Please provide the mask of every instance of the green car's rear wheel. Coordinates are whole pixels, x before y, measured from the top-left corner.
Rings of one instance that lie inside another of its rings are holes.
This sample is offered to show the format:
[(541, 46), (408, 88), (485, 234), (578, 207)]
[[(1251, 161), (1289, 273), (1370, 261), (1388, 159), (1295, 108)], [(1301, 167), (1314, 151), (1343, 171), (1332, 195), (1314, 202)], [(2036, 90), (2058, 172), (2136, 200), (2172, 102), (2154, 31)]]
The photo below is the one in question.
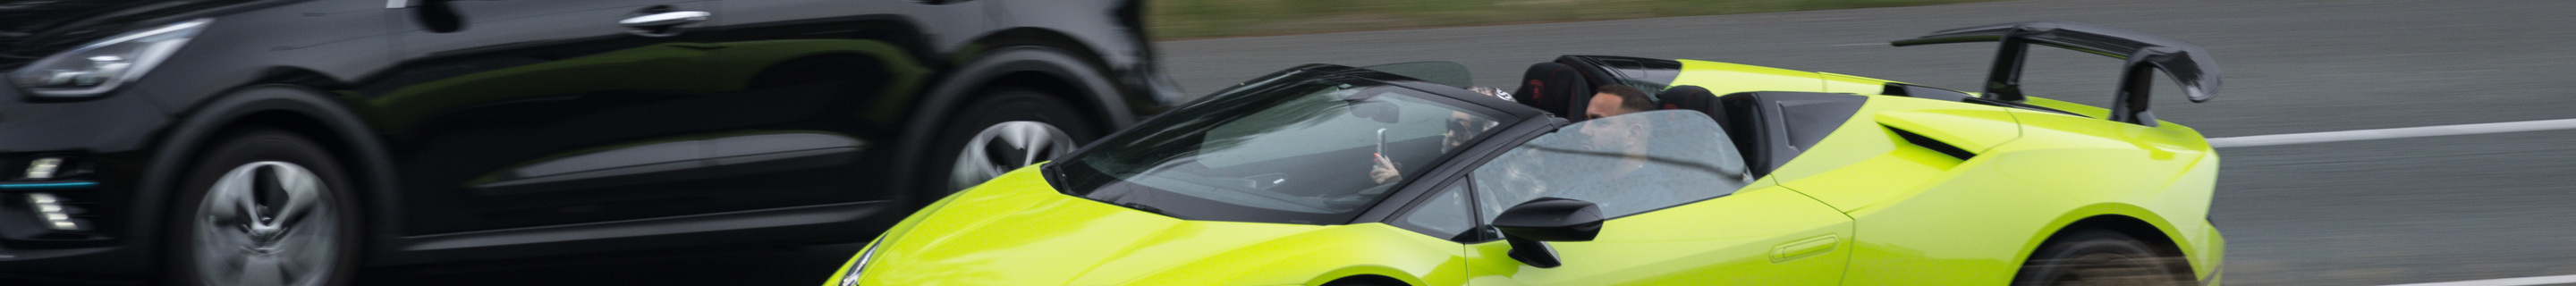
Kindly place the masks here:
[(2192, 281), (2186, 273), (2188, 268), (2179, 257), (2160, 253), (2154, 246), (2119, 232), (2098, 229), (2075, 232), (2054, 239), (2040, 248), (2020, 270), (2012, 284), (2028, 286), (2033, 285), (2188, 285)]

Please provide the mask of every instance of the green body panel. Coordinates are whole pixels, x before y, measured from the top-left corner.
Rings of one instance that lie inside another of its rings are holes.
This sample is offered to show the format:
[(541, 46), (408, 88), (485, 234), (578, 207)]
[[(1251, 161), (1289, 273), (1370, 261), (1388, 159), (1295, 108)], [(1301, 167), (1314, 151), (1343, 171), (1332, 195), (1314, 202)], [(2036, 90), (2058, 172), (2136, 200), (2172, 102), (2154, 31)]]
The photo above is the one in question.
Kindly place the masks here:
[[(2022, 109), (1876, 94), (1889, 80), (1685, 59), (1673, 85), (1698, 85), (1720, 95), (1750, 91), (1846, 92), (1871, 97), (1852, 118), (1793, 160), (1735, 194), (1607, 221), (1595, 241), (1551, 243), (1565, 264), (1555, 268), (1533, 268), (1508, 257), (1509, 245), (1500, 241), (1461, 244), (1383, 224), (1303, 225), (1182, 220), (1057, 193), (1031, 166), (941, 200), (894, 227), (877, 244), (861, 285), (1316, 285), (1350, 276), (1377, 275), (1416, 285), (1996, 285), (2007, 284), (2034, 250), (2063, 228), (2089, 218), (2116, 216), (2143, 222), (2173, 241), (2203, 283), (2215, 285), (2225, 242), (2207, 218), (2218, 158), (2195, 129), (2168, 123), (2147, 127), (2098, 119), (2105, 109), (2040, 98), (2027, 103), (2091, 116), (2075, 116)], [(1973, 153), (1965, 160), (1903, 139), (1898, 129)]]
[(1818, 73), (1729, 63), (1691, 60), (1679, 60), (1682, 64), (1682, 69), (1670, 85), (1695, 85), (1704, 88), (1717, 95), (1754, 91), (1822, 91), (1827, 83)]
[(1533, 268), (1506, 256), (1510, 246), (1500, 240), (1470, 245), (1471, 285), (1834, 285), (1841, 281), (1853, 236), (1849, 218), (1805, 196), (1763, 181), (1732, 195), (1607, 221), (1595, 241), (1551, 243), (1565, 264), (1555, 268)]
[(886, 232), (886, 238), (870, 246), (875, 253), (861, 285), (1300, 285), (1330, 281), (1313, 279), (1366, 275), (1385, 276), (1421, 285), (1461, 285), (1466, 268), (1462, 245), (1378, 223), (1327, 226), (1183, 220), (1057, 193), (1031, 167), (1008, 173), (986, 184), (954, 195)]
[(1821, 79), (1826, 80), (1823, 92), (1834, 93), (1877, 94), (1884, 91), (1885, 84), (1893, 81), (1824, 72), (1817, 72)]
[[(1995, 147), (2019, 138), (2021, 133), (2017, 122), (2011, 114), (2000, 108), (1976, 106), (1942, 106), (1916, 109), (1889, 111), (1877, 113), (1869, 118), (1855, 118), (1861, 120), (1869, 120), (1888, 128), (1909, 132), (1942, 142), (1972, 153), (1983, 153)], [(1883, 99), (1893, 101), (1897, 99)]]
[[(2053, 113), (2013, 110), (2016, 119), (2022, 122), (2024, 137), (1990, 152), (2008, 155), (2004, 173), (2089, 205), (2065, 212), (2049, 231), (2083, 217), (2095, 215), (2123, 215), (2151, 223), (2166, 233), (2193, 263), (2194, 272), (2205, 279), (2216, 272), (2222, 261), (2224, 242), (2207, 218), (2220, 159), (2196, 130), (2168, 122), (2151, 127)], [(2102, 114), (2102, 109), (2090, 108), (2090, 114)]]

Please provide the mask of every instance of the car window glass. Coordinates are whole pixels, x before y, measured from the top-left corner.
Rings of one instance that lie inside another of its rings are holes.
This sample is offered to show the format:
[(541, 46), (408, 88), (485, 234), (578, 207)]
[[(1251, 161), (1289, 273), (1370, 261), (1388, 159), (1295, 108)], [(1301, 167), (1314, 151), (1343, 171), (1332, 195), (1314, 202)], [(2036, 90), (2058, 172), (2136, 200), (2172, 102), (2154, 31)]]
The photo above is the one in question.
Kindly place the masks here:
[(1468, 208), (1466, 194), (1467, 183), (1456, 183), (1442, 189), (1422, 204), (1400, 215), (1394, 225), (1444, 239), (1453, 239), (1472, 228), (1475, 224)]
[(1550, 197), (1576, 199), (1598, 204), (1606, 216), (1619, 217), (1727, 195), (1751, 182), (1742, 159), (1718, 125), (1703, 114), (1691, 111), (1669, 110), (1637, 113), (1583, 121), (1526, 142), (1472, 171), (1482, 220), (1488, 222), (1505, 209), (1537, 198)]
[[(1388, 87), (1328, 91), (1279, 103), (1278, 107), (1254, 112), (1208, 130), (1201, 146), (1229, 146), (1227, 152), (1203, 153), (1196, 159), (1211, 168), (1229, 168), (1339, 150), (1372, 149), (1379, 143), (1375, 129), (1385, 128), (1384, 139), (1388, 142), (1431, 140), (1446, 131), (1445, 120), (1454, 112), (1438, 104), (1405, 96), (1385, 96), (1391, 94), (1413, 92), (1408, 89)], [(1370, 96), (1369, 103), (1392, 106), (1390, 119), (1397, 122), (1389, 123), (1362, 117), (1345, 115), (1350, 104), (1341, 99), (1363, 95)], [(1408, 159), (1416, 157), (1396, 152), (1405, 150), (1390, 150), (1390, 159)], [(1298, 136), (1264, 136), (1294, 133)]]
[[(1386, 196), (1395, 186), (1432, 167), (1438, 159), (1459, 149), (1450, 137), (1478, 134), (1500, 121), (1429, 93), (1381, 83), (1317, 73), (1291, 72), (1217, 94), (1204, 101), (1139, 124), (1133, 130), (1094, 142), (1097, 146), (1057, 161), (1063, 191), (1087, 198), (1186, 219), (1308, 224), (1345, 223)], [(1379, 180), (1377, 156), (1385, 156), (1394, 175)], [(1476, 132), (1453, 132), (1451, 126), (1474, 126)]]

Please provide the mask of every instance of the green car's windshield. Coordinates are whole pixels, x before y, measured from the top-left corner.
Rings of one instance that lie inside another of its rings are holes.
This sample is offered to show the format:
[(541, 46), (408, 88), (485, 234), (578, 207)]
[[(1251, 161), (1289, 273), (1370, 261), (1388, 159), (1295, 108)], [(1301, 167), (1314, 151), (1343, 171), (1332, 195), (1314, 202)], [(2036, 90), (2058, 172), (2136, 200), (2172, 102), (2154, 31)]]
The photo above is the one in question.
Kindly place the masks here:
[(1495, 117), (1458, 106), (1462, 103), (1406, 88), (1315, 72), (1291, 71), (1236, 88), (1141, 124), (1133, 130), (1099, 141), (1088, 151), (1058, 160), (1054, 169), (1062, 192), (1184, 219), (1307, 224), (1345, 223), (1387, 195), (1392, 187), (1429, 168), (1446, 155), (1501, 123)]

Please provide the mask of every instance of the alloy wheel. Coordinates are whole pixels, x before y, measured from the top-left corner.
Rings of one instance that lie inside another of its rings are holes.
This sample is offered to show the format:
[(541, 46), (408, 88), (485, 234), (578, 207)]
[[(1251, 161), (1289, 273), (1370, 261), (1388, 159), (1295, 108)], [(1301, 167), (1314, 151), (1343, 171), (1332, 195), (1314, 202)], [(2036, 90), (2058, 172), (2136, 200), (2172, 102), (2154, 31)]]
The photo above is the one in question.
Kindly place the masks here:
[(995, 178), (1006, 172), (1071, 152), (1077, 146), (1066, 132), (1052, 125), (1036, 121), (1008, 121), (989, 126), (969, 139), (953, 165), (947, 190), (952, 191), (965, 189)]
[(222, 176), (208, 190), (194, 218), (193, 256), (198, 281), (205, 285), (323, 285), (335, 269), (339, 254), (340, 215), (333, 205), (332, 193), (318, 175), (300, 165), (276, 161), (260, 161), (236, 167)]

